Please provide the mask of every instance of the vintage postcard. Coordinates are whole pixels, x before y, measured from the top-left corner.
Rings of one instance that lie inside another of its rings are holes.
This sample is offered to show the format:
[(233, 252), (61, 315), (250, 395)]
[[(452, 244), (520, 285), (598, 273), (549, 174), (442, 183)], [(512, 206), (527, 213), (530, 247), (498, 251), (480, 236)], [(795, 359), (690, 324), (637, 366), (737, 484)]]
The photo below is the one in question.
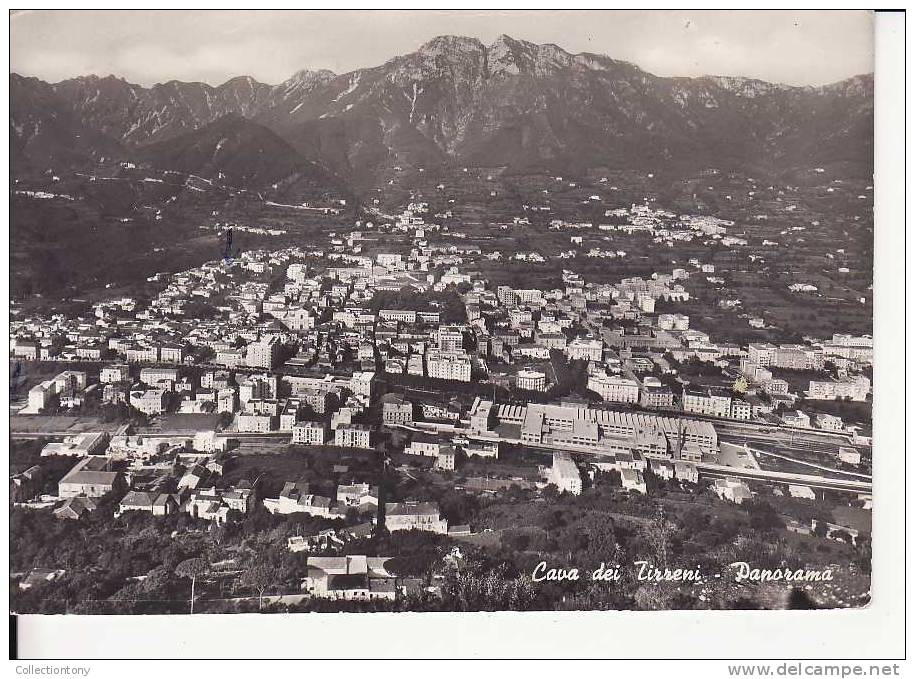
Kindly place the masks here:
[(872, 12), (702, 11), (27, 11), (10, 13), (10, 350), (10, 610), (13, 614), (206, 616), (210, 614), (858, 609), (871, 602), (873, 463), (888, 451), (872, 445), (874, 274), (874, 16)]

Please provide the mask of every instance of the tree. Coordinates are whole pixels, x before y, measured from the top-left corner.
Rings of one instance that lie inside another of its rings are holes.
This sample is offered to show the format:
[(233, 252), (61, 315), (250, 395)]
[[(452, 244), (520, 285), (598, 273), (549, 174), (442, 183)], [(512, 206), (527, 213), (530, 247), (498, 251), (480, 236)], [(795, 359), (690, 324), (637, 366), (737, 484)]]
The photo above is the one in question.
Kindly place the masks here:
[(667, 568), (671, 538), (675, 531), (675, 527), (666, 518), (664, 514), (663, 506), (660, 506), (651, 522), (643, 528), (643, 533), (644, 537), (652, 549), (654, 560), (654, 564), (661, 568)]
[(189, 578), (191, 582), (190, 609), (190, 614), (193, 614), (194, 606), (194, 596), (196, 579), (207, 571), (208, 564), (203, 558), (191, 558), (183, 561), (178, 564), (175, 569), (175, 573), (180, 577)]
[(274, 583), (274, 571), (265, 564), (257, 564), (250, 567), (243, 572), (240, 577), (241, 584), (257, 592), (259, 609), (262, 609), (264, 591)]

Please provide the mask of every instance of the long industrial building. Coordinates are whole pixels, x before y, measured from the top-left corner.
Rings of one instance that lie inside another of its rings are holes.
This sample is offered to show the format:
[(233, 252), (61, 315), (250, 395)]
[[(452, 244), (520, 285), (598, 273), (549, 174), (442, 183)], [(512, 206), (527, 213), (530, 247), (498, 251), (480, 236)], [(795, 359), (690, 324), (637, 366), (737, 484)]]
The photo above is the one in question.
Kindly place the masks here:
[(498, 404), (477, 398), (470, 411), (469, 430), (470, 435), (498, 435), (509, 430), (523, 443), (616, 450), (631, 449), (660, 454), (669, 453), (679, 456), (680, 450), (690, 444), (708, 452), (718, 451), (717, 433), (711, 422), (634, 412), (607, 410), (573, 405), (539, 404), (517, 405)]

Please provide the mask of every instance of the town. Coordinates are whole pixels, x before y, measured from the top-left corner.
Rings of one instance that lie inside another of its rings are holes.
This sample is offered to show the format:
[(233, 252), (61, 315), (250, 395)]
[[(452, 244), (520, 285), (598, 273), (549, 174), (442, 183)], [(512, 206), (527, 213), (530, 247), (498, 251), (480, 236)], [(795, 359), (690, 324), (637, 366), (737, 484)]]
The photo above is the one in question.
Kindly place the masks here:
[[(146, 299), (123, 295), (94, 302), (91, 315), (41, 314), (14, 308), (10, 340), (13, 458), (25, 461), (10, 479), (14, 507), (65, 522), (122, 522), (143, 514), (197, 536), (247, 523), (264, 513), (284, 522), (271, 547), (301, 560), (289, 578), (238, 576), (258, 600), (286, 606), (331, 599), (391, 605), (408, 600), (442, 600), (448, 564), (465, 562), (468, 549), (504, 548), (515, 526), (495, 520), (500, 502), (548, 503), (601, 490), (632, 508), (614, 513), (643, 524), (652, 517), (640, 499), (682, 497), (681, 505), (743, 506), (776, 514), (783, 530), (860, 549), (869, 538), (871, 496), (870, 381), (873, 351), (871, 336), (839, 332), (798, 342), (742, 341), (692, 328), (690, 281), (724, 282), (714, 264), (694, 258), (648, 276), (593, 281), (569, 267), (561, 271), (562, 286), (544, 289), (495, 283), (484, 273), (503, 257), (525, 260), (628, 257), (626, 251), (588, 247), (581, 233), (649, 233), (657, 245), (703, 239), (737, 249), (747, 241), (733, 234), (733, 221), (653, 209), (642, 203), (607, 211), (608, 225), (550, 220), (550, 231), (571, 231), (570, 251), (511, 253), (462, 243), (461, 234), (443, 227), (426, 202), (414, 200), (389, 220), (359, 221), (349, 233), (330, 233), (327, 244), (232, 252), (193, 268), (149, 277), (158, 292)], [(406, 553), (375, 553), (382, 534), (430, 534), (440, 563), (407, 564), (411, 543), (393, 542)], [(222, 602), (246, 598), (219, 596), (241, 557), (226, 557), (199, 575), (209, 580), (205, 598)], [(21, 574), (21, 592), (66, 575), (64, 564), (42, 563)], [(765, 327), (765, 320), (748, 314), (748, 328)], [(153, 575), (134, 574), (137, 589)], [(527, 217), (517, 217), (512, 228), (524, 228)], [(371, 543), (373, 554), (353, 553)]]

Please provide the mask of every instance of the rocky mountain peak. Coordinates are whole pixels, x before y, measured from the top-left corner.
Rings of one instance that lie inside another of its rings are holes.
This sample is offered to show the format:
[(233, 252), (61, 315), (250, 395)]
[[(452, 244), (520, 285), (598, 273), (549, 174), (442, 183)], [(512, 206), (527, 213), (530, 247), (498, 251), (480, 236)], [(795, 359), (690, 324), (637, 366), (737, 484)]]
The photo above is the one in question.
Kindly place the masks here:
[(557, 71), (567, 67), (573, 62), (572, 56), (554, 44), (537, 44), (522, 40), (518, 40), (502, 33), (487, 49), (487, 55), (490, 71), (493, 76), (522, 74), (538, 77), (551, 75)]
[(285, 83), (289, 85), (297, 85), (312, 88), (326, 83), (335, 78), (337, 74), (327, 69), (320, 69), (316, 70), (306, 69), (302, 69), (293, 74)]
[(481, 53), (485, 51), (485, 47), (479, 39), (464, 36), (448, 35), (442, 35), (434, 38), (425, 43), (417, 50), (417, 54), (424, 56), (448, 56), (465, 53)]

